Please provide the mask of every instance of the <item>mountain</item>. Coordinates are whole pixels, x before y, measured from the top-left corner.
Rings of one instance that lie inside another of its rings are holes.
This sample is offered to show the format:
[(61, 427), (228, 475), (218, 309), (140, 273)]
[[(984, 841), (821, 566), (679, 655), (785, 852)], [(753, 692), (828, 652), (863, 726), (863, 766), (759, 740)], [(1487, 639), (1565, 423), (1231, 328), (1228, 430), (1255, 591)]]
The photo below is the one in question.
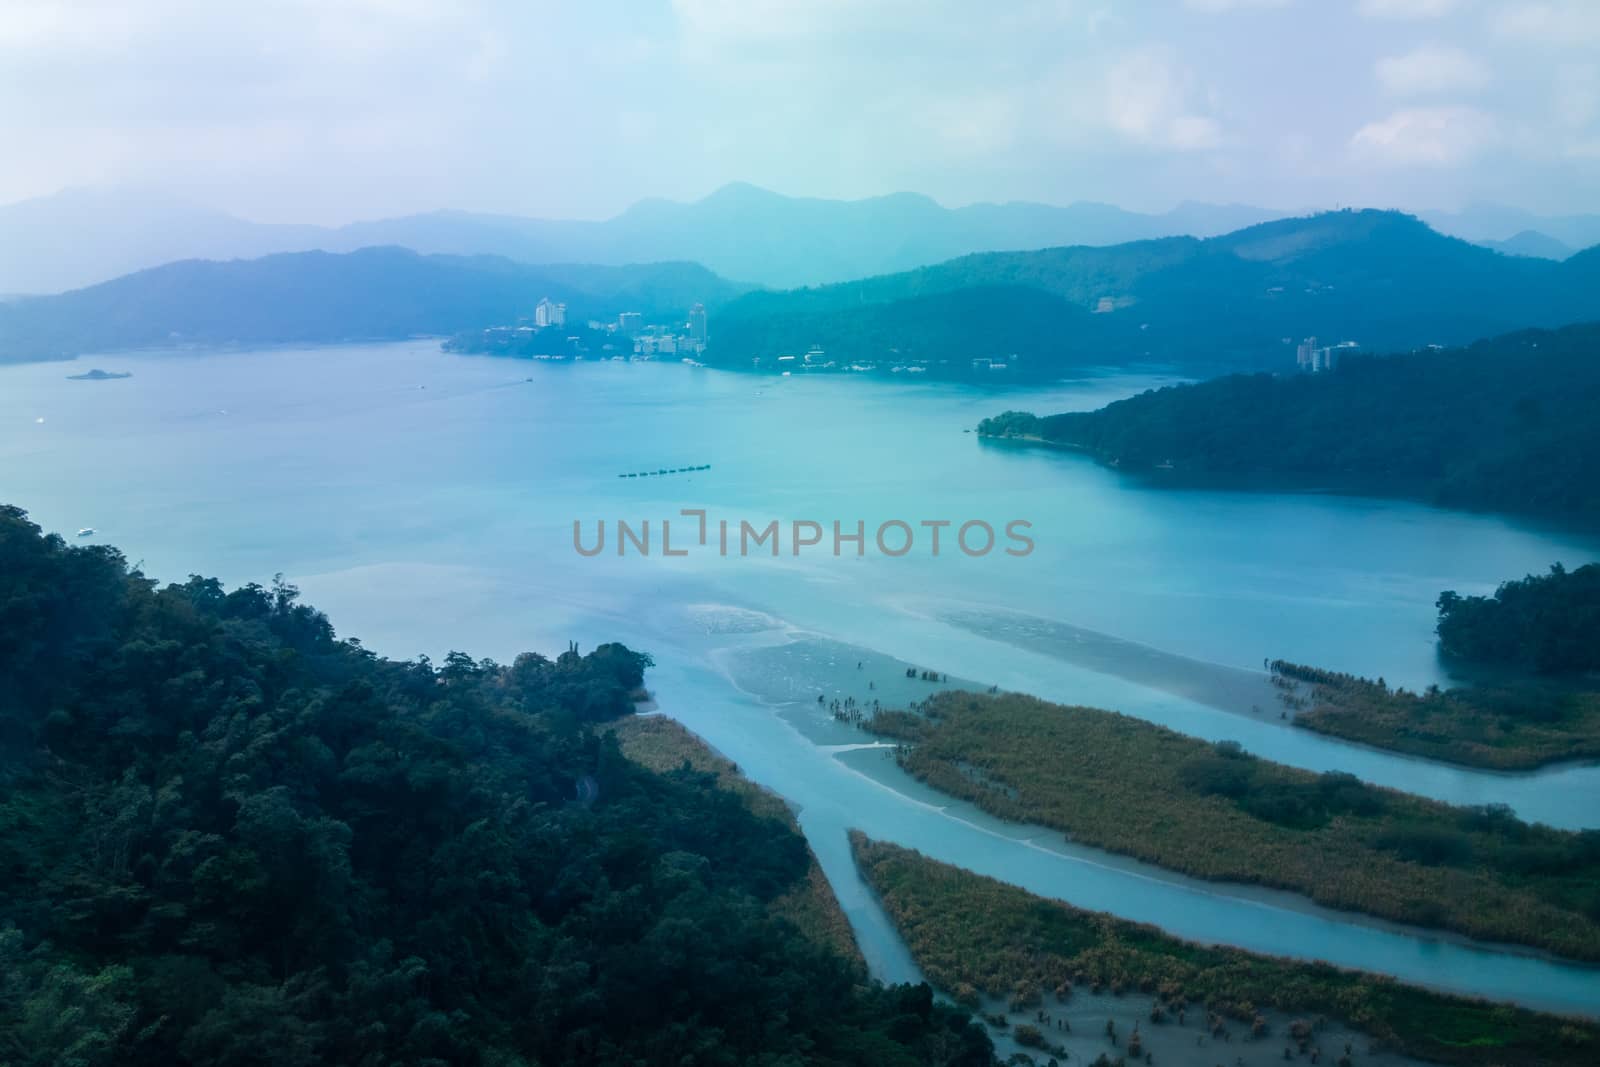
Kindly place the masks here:
[[(1208, 239), (1177, 237), (1098, 248), (1084, 246), (971, 255), (916, 270), (834, 285), (781, 292), (751, 291), (719, 312), (707, 359), (731, 367), (802, 351), (825, 335), (832, 339), (829, 356), (843, 362), (898, 359), (893, 340), (879, 342), (882, 322), (898, 317), (925, 333), (942, 323), (951, 342), (923, 347), (914, 355), (952, 374), (988, 358), (1006, 360), (1017, 377), (1040, 381), (1086, 363), (1162, 362), (1199, 370), (1292, 367), (1297, 340), (1315, 335), (1328, 344), (1351, 340), (1368, 349), (1393, 350), (1462, 343), (1516, 329), (1600, 318), (1600, 248), (1561, 262), (1505, 255), (1436, 232), (1412, 216), (1366, 209), (1269, 222)], [(1063, 301), (1061, 313), (1032, 323), (1036, 342), (1026, 354), (1015, 344), (1015, 324), (953, 301), (954, 293), (1000, 287), (1034, 289)], [(987, 323), (987, 334), (961, 322), (972, 313)]]
[(914, 365), (943, 376), (989, 375), (1000, 365), (1016, 380), (1046, 380), (1087, 364), (1162, 362), (1198, 371), (1291, 367), (1295, 341), (1308, 335), (1382, 351), (1461, 343), (1510, 330), (1600, 318), (1600, 247), (1559, 262), (1501, 254), (1436, 232), (1409, 215), (1347, 211), (1265, 223), (1209, 239), (1175, 237), (1104, 247), (1081, 246), (970, 255), (916, 270), (788, 291), (749, 290), (694, 264), (532, 266), (497, 256), (422, 255), (399, 247), (370, 248), (351, 253), (303, 252), (232, 261), (180, 261), (66, 294), (0, 301), (0, 360), (51, 358), (110, 348), (170, 344), (325, 342), (457, 333), (516, 322), (543, 296), (568, 304), (570, 324), (634, 309), (654, 318), (680, 318), (696, 300), (713, 310), (707, 361), (730, 367), (776, 369), (781, 355), (801, 356), (818, 345), (833, 364)]
[(1045, 416), (1013, 412), (984, 421), (978, 430), (987, 437), (1019, 437), (1082, 450), (1127, 472), (1147, 474), (1153, 484), (1189, 485), (1219, 482), (1240, 487), (1326, 489), (1402, 494), (1445, 505), (1550, 516), (1591, 524), (1600, 520), (1600, 427), (1592, 413), (1600, 408), (1600, 322), (1549, 330), (1521, 331), (1456, 349), (1346, 358), (1330, 374), (1236, 375), (1143, 393), (1092, 412)]
[(1536, 230), (1524, 230), (1502, 241), (1479, 241), (1484, 246), (1508, 254), (1550, 259), (1559, 261), (1571, 256), (1575, 250), (1571, 247), (1556, 239)]
[(1480, 243), (1507, 241), (1524, 232), (1531, 230), (1551, 238), (1570, 248), (1584, 248), (1600, 243), (1600, 214), (1578, 214), (1554, 216), (1542, 216), (1526, 210), (1500, 205), (1479, 203), (1470, 205), (1458, 212), (1426, 211), (1418, 213), (1421, 218), (1440, 231)]
[(195, 260), (176, 262), (61, 295), (23, 298), (0, 303), (0, 362), (67, 357), (96, 350), (169, 344), (324, 342), (446, 334), (529, 316), (542, 297), (568, 304), (568, 321), (577, 325), (589, 317), (612, 318), (622, 310), (640, 311), (650, 318), (684, 316), (692, 302), (723, 303), (743, 290), (695, 264), (665, 263), (619, 267), (583, 265), (530, 267), (501, 257), (425, 255), (401, 248), (371, 248), (351, 253), (303, 252), (224, 262)]
[[(607, 220), (561, 220), (456, 211), (439, 211), (327, 227), (254, 223), (152, 191), (76, 189), (0, 207), (0, 294), (60, 292), (184, 258), (254, 258), (278, 252), (315, 250), (346, 252), (369, 246), (397, 245), (425, 253), (502, 256), (531, 263), (580, 262), (610, 265), (663, 261), (695, 261), (728, 278), (776, 288), (823, 284), (910, 269), (972, 253), (1076, 245), (1104, 246), (1170, 236), (1211, 237), (1286, 216), (1284, 212), (1244, 205), (1185, 202), (1166, 212), (1147, 214), (1089, 201), (1057, 206), (1029, 202), (983, 203), (952, 209), (910, 192), (850, 201), (786, 196), (743, 183), (732, 183), (695, 202), (647, 199)], [(1486, 244), (1517, 243), (1504, 250), (1561, 259), (1547, 241), (1535, 251), (1517, 238), (1531, 230), (1573, 249), (1600, 243), (1600, 215), (1539, 216), (1520, 209), (1475, 204), (1460, 212), (1425, 212), (1422, 217), (1441, 232)]]
[(226, 259), (321, 247), (330, 232), (315, 226), (270, 226), (254, 223), (146, 189), (70, 189), (51, 196), (0, 206), (0, 293), (31, 294), (58, 292), (103, 281), (164, 263), (191, 258)]
[(362, 222), (335, 228), (254, 223), (143, 190), (76, 190), (0, 207), (0, 293), (49, 293), (80, 287), (183, 258), (254, 258), (278, 252), (312, 250), (346, 252), (369, 246), (396, 245), (426, 253), (498, 255), (526, 262), (583, 262), (609, 265), (684, 260), (700, 262), (725, 277), (776, 287), (822, 283), (911, 268), (975, 251), (1071, 244), (1107, 244), (1171, 234), (1210, 235), (1274, 217), (1277, 213), (1244, 206), (1186, 203), (1165, 214), (1141, 214), (1102, 204), (1080, 203), (1062, 207), (1028, 203), (980, 204), (948, 210), (925, 196), (903, 193), (852, 201), (789, 197), (737, 182), (692, 203), (646, 199), (607, 221), (558, 220), (444, 211)]

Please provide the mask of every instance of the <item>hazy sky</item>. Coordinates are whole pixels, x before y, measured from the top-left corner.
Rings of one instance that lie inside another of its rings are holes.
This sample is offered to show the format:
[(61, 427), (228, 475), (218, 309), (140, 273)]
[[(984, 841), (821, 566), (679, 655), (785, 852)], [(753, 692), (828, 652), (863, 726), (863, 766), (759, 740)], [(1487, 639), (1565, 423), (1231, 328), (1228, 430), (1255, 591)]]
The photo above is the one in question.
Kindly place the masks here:
[(0, 0), (0, 203), (76, 185), (149, 184), (262, 220), (333, 222), (442, 207), (568, 217), (604, 217), (645, 196), (691, 199), (736, 179), (794, 194), (850, 198), (910, 188), (953, 205), (979, 200), (1105, 200), (1148, 210), (1191, 198), (1296, 208), (1351, 203), (1422, 208), (1491, 199), (1546, 211), (1600, 211), (1600, 0), (810, 0), (574, 0), (570, 3), (457, 0)]

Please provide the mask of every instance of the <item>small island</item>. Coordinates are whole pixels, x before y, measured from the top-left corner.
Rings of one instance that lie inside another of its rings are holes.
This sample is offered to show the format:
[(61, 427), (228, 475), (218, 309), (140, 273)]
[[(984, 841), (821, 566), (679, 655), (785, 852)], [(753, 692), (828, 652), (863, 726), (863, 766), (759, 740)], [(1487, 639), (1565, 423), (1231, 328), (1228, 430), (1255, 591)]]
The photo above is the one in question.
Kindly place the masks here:
[(131, 372), (110, 372), (97, 368), (84, 373), (68, 376), (68, 380), (85, 381), (101, 381), (127, 379), (133, 376)]
[(1235, 742), (1208, 743), (1114, 711), (1052, 704), (1021, 693), (940, 692), (904, 710), (881, 710), (860, 725), (867, 731), (894, 742), (897, 763), (920, 782), (1001, 818), (1051, 827), (1083, 846), (1104, 849), (1198, 878), (1271, 887), (1302, 894), (1322, 905), (1493, 942), (1527, 945), (1575, 960), (1600, 961), (1600, 914), (1594, 907), (1600, 859), (1591, 836), (1521, 822), (1504, 806), (1460, 807), (1369, 785), (1344, 772), (1314, 773), (1249, 755)]
[(1344, 673), (1278, 660), (1269, 665), (1282, 703), (1294, 712), (1294, 724), (1333, 736), (1432, 759), (1499, 770), (1528, 770), (1563, 761), (1600, 759), (1600, 564), (1588, 564), (1569, 571), (1557, 562), (1548, 573), (1503, 583), (1492, 596), (1462, 596), (1450, 590), (1437, 598), (1439, 649), (1443, 658), (1478, 672), (1492, 672), (1488, 680), (1447, 690), (1432, 686), (1420, 694)]
[[(1158, 929), (1045, 898), (853, 831), (850, 840), (857, 865), (932, 983), (1029, 1048), (1075, 1054), (1067, 1063), (1317, 1063), (1353, 1066), (1396, 1054), (1444, 1064), (1590, 1064), (1600, 1032), (1595, 1023), (1418, 988), (1383, 976), (1181, 940)], [(1203, 1044), (1228, 1046), (1227, 1055), (1175, 1059)]]

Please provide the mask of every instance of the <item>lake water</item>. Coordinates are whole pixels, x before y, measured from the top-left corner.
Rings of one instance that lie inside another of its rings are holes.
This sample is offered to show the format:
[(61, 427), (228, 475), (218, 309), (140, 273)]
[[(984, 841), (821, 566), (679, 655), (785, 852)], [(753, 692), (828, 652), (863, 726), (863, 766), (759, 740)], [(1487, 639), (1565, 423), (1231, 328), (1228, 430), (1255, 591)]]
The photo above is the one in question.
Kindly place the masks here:
[[(1047, 411), (1092, 408), (1162, 381), (1116, 373), (1029, 392), (824, 377), (761, 379), (667, 364), (543, 364), (452, 356), (423, 343), (210, 354), (151, 354), (0, 368), (0, 496), (65, 535), (88, 526), (162, 580), (202, 571), (235, 583), (285, 574), (345, 632), (395, 657), (460, 649), (497, 658), (619, 638), (656, 656), (650, 682), (662, 707), (792, 802), (879, 975), (909, 978), (916, 969), (852, 869), (844, 834), (852, 826), (1048, 895), (1158, 924), (1181, 935), (1367, 968), (1440, 987), (1600, 1015), (1600, 972), (1326, 912), (1289, 896), (1197, 883), (1061, 843), (1057, 834), (1001, 824), (919, 789), (875, 750), (844, 751), (865, 739), (816, 707), (818, 693), (897, 702), (932, 690), (903, 676), (907, 664), (1063, 701), (1111, 707), (1302, 767), (1340, 770), (1456, 803), (1508, 802), (1526, 817), (1572, 828), (1600, 823), (1600, 767), (1564, 767), (1526, 776), (1472, 772), (1348, 745), (1282, 724), (1258, 673), (1263, 657), (1282, 657), (1417, 687), (1450, 679), (1433, 655), (1433, 601), (1441, 589), (1485, 593), (1505, 578), (1600, 558), (1597, 538), (1501, 518), (1339, 496), (1148, 490), (1079, 457), (986, 444), (962, 431), (1008, 406)], [(827, 543), (801, 554), (738, 556), (715, 553), (716, 520), (867, 524), (867, 556), (832, 556)], [(652, 555), (617, 555), (579, 556), (572, 524), (621, 521), (652, 525)], [(952, 548), (955, 525), (1027, 520), (1034, 552), (971, 558)], [(920, 544), (901, 559), (878, 554), (870, 531), (886, 520), (952, 522), (938, 558)], [(135, 375), (102, 383), (65, 380), (91, 364)], [(704, 549), (684, 508), (705, 509), (714, 526)], [(630, 480), (618, 473), (707, 465), (710, 470)], [(687, 556), (660, 556), (662, 519)]]

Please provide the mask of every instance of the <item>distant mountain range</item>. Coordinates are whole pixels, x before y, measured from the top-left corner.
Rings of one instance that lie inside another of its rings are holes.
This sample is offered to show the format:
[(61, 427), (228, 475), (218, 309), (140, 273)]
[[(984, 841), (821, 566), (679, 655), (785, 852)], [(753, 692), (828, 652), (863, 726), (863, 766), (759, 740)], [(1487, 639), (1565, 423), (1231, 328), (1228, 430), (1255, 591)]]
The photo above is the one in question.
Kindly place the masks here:
[[(76, 288), (184, 258), (230, 259), (306, 250), (342, 252), (390, 244), (425, 253), (502, 256), (524, 262), (622, 264), (664, 261), (696, 261), (728, 279), (777, 288), (820, 284), (901, 271), (975, 252), (1080, 245), (1102, 246), (1167, 236), (1214, 236), (1285, 215), (1279, 211), (1236, 205), (1185, 203), (1165, 213), (1144, 214), (1086, 201), (1062, 207), (1022, 202), (947, 208), (922, 195), (902, 193), (854, 201), (788, 197), (745, 184), (731, 184), (694, 203), (645, 200), (604, 221), (557, 220), (445, 211), (363, 222), (335, 228), (255, 223), (149, 192), (76, 190), (0, 207), (0, 294), (49, 293)], [(1493, 206), (1425, 216), (1436, 228), (1477, 241), (1513, 241), (1516, 254), (1559, 257), (1600, 241), (1600, 215), (1546, 219)], [(1535, 237), (1515, 242), (1525, 230)]]
[(622, 310), (640, 311), (652, 318), (682, 320), (692, 302), (724, 303), (745, 290), (696, 264), (670, 263), (628, 266), (529, 266), (500, 257), (425, 255), (401, 248), (370, 248), (351, 253), (303, 252), (224, 262), (188, 260), (130, 274), (119, 279), (59, 295), (21, 298), (0, 302), (0, 362), (67, 357), (107, 349), (169, 345), (315, 343), (441, 335), (530, 316), (542, 297), (568, 304), (568, 322), (577, 328), (587, 317), (613, 318)]
[[(710, 361), (731, 367), (765, 363), (818, 346), (836, 363), (926, 361), (929, 371), (966, 374), (977, 360), (980, 375), (1003, 362), (1009, 378), (1048, 379), (1071, 367), (1099, 363), (1153, 362), (1207, 370), (1291, 367), (1297, 341), (1315, 335), (1325, 344), (1351, 340), (1368, 350), (1388, 351), (1457, 344), (1520, 328), (1600, 319), (1600, 246), (1559, 262), (1505, 255), (1436, 232), (1413, 216), (1369, 210), (1336, 212), (1269, 222), (1210, 239), (1178, 237), (1106, 247), (1073, 247), (970, 255), (916, 270), (827, 286), (781, 292), (751, 291), (720, 310), (711, 333)], [(1030, 290), (1037, 299), (1009, 302), (1020, 319), (977, 311), (964, 294), (977, 290)]]
[(1526, 232), (1555, 241), (1570, 250), (1586, 248), (1600, 243), (1600, 214), (1583, 214), (1544, 216), (1520, 209), (1492, 204), (1473, 204), (1458, 212), (1436, 211), (1419, 211), (1419, 217), (1441, 232), (1479, 243), (1488, 244), (1512, 240)]
[(1562, 260), (1572, 255), (1576, 249), (1546, 234), (1533, 230), (1524, 230), (1504, 240), (1478, 242), (1483, 246), (1506, 254), (1556, 260)]
[(1505, 255), (1438, 233), (1411, 216), (1375, 211), (1347, 211), (1264, 223), (1213, 238), (1174, 237), (1109, 246), (973, 254), (919, 269), (831, 285), (779, 291), (749, 289), (690, 262), (627, 266), (533, 266), (494, 256), (421, 255), (401, 248), (279, 254), (254, 260), (177, 262), (65, 294), (0, 301), (0, 359), (51, 358), (110, 348), (170, 344), (325, 342), (452, 333), (517, 322), (544, 296), (568, 303), (570, 324), (636, 310), (660, 321), (682, 321), (690, 303), (701, 301), (711, 310), (708, 361), (722, 366), (775, 370), (782, 355), (800, 358), (815, 345), (832, 364), (917, 365), (942, 376), (1006, 374), (1010, 380), (1048, 380), (1090, 364), (1151, 362), (1202, 371), (1292, 367), (1295, 343), (1308, 335), (1383, 351), (1456, 344), (1520, 328), (1600, 319), (1600, 246), (1561, 262)]

